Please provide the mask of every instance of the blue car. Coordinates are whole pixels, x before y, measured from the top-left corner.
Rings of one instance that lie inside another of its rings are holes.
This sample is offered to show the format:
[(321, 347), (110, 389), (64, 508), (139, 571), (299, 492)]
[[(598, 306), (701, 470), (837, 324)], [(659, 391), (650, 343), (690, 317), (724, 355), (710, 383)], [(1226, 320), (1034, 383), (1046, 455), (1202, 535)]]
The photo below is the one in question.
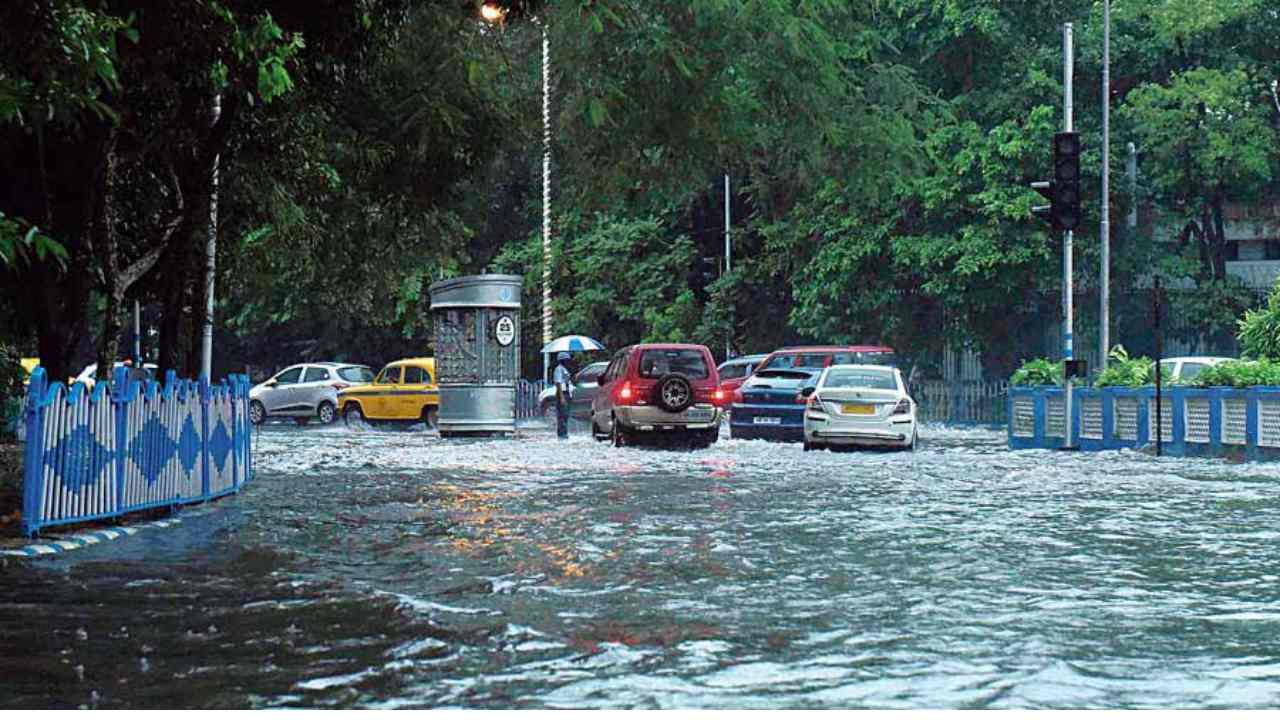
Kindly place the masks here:
[(730, 437), (737, 439), (763, 439), (788, 442), (802, 442), (804, 438), (804, 415), (807, 399), (801, 393), (805, 387), (814, 385), (822, 368), (760, 369), (736, 391), (730, 413)]

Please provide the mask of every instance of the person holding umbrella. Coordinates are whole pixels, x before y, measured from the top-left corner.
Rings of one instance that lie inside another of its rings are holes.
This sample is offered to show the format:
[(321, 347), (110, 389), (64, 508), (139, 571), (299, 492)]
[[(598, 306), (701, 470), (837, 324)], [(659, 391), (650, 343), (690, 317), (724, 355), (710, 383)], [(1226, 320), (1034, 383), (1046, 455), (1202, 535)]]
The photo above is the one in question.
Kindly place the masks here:
[(556, 354), (557, 362), (552, 380), (555, 391), (557, 414), (557, 434), (560, 439), (568, 438), (568, 420), (573, 390), (573, 374), (569, 365), (572, 353), (604, 350), (604, 345), (589, 337), (580, 335), (567, 335), (558, 338), (543, 346), (541, 351), (544, 357), (544, 381), (546, 377), (546, 359), (552, 354)]
[(559, 439), (567, 439), (568, 435), (569, 404), (572, 396), (572, 374), (569, 369), (571, 356), (569, 352), (559, 352), (557, 358), (557, 365), (553, 374), (556, 395), (557, 435)]

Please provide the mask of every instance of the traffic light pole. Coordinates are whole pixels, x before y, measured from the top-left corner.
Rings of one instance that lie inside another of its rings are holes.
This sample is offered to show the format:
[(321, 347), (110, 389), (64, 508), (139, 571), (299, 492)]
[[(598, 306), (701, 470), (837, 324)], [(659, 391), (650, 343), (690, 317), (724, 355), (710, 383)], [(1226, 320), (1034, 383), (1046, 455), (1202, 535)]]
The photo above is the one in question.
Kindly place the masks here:
[[(1073, 232), (1067, 229), (1064, 233), (1063, 248), (1064, 290), (1063, 302), (1064, 306), (1063, 351), (1064, 362), (1073, 360)], [(1072, 98), (1073, 76), (1073, 25), (1067, 22), (1063, 27), (1064, 57), (1064, 132), (1073, 132), (1073, 111)], [(1063, 449), (1073, 448), (1073, 379), (1070, 372), (1064, 372), (1065, 390), (1065, 435)]]

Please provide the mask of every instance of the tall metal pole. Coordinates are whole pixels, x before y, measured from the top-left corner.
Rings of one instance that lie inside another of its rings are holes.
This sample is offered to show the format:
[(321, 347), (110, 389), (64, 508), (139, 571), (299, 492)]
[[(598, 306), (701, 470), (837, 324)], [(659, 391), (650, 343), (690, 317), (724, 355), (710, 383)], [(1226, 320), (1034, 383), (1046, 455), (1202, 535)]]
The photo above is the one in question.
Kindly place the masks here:
[[(213, 163), (210, 196), (210, 211), (207, 236), (205, 278), (206, 300), (202, 331), (201, 356), (201, 376), (212, 380), (211, 366), (214, 308), (215, 304), (215, 291), (217, 212), (220, 156), (214, 156)], [(215, 94), (212, 109), (212, 124), (216, 124), (220, 117), (220, 94)]]
[(1102, 174), (1100, 235), (1101, 251), (1100, 295), (1100, 324), (1099, 369), (1106, 369), (1110, 344), (1109, 331), (1110, 271), (1109, 172), (1110, 168), (1109, 151), (1110, 79), (1109, 75), (1110, 55), (1110, 0), (1104, 0), (1104, 35), (1102, 89), (1103, 101), (1102, 126)]
[(1161, 304), (1161, 286), (1159, 273), (1154, 278), (1153, 302), (1154, 310), (1155, 353), (1156, 418), (1156, 455), (1161, 457), (1163, 440), (1162, 435), (1163, 406), (1161, 365), (1162, 359)]
[(135, 299), (133, 333), (133, 354), (135, 367), (141, 368), (143, 364), (141, 348), (140, 327), (140, 302)]
[[(553, 315), (551, 305), (551, 219), (550, 198), (551, 152), (550, 107), (549, 99), (550, 93), (549, 41), (546, 20), (541, 22), (542, 42), (543, 118), (543, 310), (542, 325), (544, 346), (552, 341)], [(549, 355), (544, 353), (544, 382), (549, 380)]]
[[(731, 243), (730, 230), (731, 218), (730, 195), (730, 179), (727, 172), (724, 176), (724, 213), (725, 263), (725, 270), (726, 276), (731, 270)], [(729, 359), (731, 355), (732, 331), (732, 317), (726, 339), (725, 360)]]
[[(1063, 331), (1064, 351), (1064, 360), (1073, 360), (1073, 233), (1069, 230), (1064, 233), (1063, 263), (1064, 277), (1064, 327)], [(1063, 28), (1064, 56), (1064, 132), (1073, 132), (1073, 114), (1072, 95), (1073, 73), (1073, 25), (1067, 22)], [(1071, 447), (1073, 435), (1073, 383), (1071, 378), (1065, 378), (1065, 430), (1064, 447)]]

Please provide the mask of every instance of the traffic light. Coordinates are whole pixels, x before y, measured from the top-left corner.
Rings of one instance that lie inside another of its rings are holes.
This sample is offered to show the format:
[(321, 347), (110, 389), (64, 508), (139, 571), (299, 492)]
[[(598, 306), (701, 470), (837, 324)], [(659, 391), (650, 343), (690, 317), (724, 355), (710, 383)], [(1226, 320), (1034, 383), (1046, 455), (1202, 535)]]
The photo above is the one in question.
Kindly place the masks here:
[(1081, 147), (1079, 135), (1073, 132), (1062, 132), (1054, 135), (1053, 142), (1054, 185), (1053, 216), (1055, 227), (1061, 230), (1073, 230), (1081, 224), (1080, 166), (1080, 155)]
[(1054, 134), (1052, 147), (1054, 180), (1033, 182), (1030, 186), (1048, 200), (1050, 204), (1035, 206), (1031, 210), (1033, 215), (1049, 223), (1057, 231), (1073, 230), (1081, 224), (1080, 165), (1080, 143), (1078, 134), (1072, 131)]

